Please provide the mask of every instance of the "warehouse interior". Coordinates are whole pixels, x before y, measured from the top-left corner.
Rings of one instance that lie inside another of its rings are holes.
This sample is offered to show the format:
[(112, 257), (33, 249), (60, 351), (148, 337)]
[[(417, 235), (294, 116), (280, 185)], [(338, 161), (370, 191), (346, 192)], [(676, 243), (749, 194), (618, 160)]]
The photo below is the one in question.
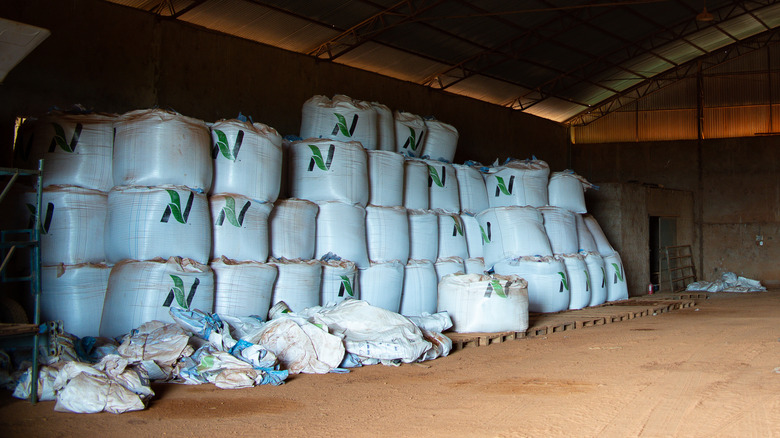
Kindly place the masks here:
[[(649, 283), (668, 288), (658, 276), (659, 232), (666, 245), (690, 245), (698, 280), (715, 280), (725, 271), (758, 280), (769, 288), (780, 286), (780, 158), (777, 143), (780, 129), (780, 2), (769, 0), (504, 1), (426, 0), (273, 1), (267, 0), (12, 0), (0, 3), (0, 17), (47, 29), (52, 34), (11, 70), (0, 87), (1, 166), (12, 167), (16, 119), (78, 104), (96, 111), (121, 114), (135, 109), (160, 107), (208, 121), (236, 117), (240, 112), (277, 129), (283, 135), (299, 133), (302, 104), (312, 96), (340, 94), (439, 119), (458, 128), (460, 136), (455, 163), (473, 160), (488, 164), (510, 158), (540, 158), (554, 170), (573, 169), (599, 188), (585, 192), (588, 206), (624, 262), (630, 297), (646, 295)], [(780, 435), (777, 415), (766, 414), (754, 435)], [(652, 436), (658, 429), (627, 428), (616, 432)], [(566, 431), (537, 428), (533, 436), (552, 436)], [(559, 394), (585, 392), (572, 381), (572, 386)], [(759, 317), (770, 320), (773, 300)], [(504, 344), (494, 354), (512, 357)], [(448, 429), (419, 431), (423, 435), (437, 435)], [(379, 383), (384, 377), (372, 374), (364, 379)], [(610, 432), (588, 428), (587, 436)], [(778, 354), (762, 353), (770, 363)], [(623, 337), (613, 326), (609, 336)], [(726, 436), (738, 435), (740, 430), (726, 430)], [(367, 434), (383, 432), (369, 427)]]

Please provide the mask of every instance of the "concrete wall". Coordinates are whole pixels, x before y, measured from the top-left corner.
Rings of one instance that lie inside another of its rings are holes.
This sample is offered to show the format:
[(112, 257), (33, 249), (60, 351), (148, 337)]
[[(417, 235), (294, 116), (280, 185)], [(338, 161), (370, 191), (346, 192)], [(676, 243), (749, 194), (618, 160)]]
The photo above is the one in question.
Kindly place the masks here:
[(121, 113), (135, 109), (157, 106), (209, 121), (234, 117), (241, 112), (275, 128), (282, 134), (298, 134), (302, 104), (313, 95), (346, 94), (357, 99), (380, 102), (390, 107), (424, 115), (432, 115), (455, 126), (461, 134), (456, 161), (472, 159), (488, 163), (499, 157), (527, 158), (533, 154), (549, 163), (555, 171), (567, 168), (568, 142), (565, 128), (553, 122), (494, 105), (332, 63), (168, 20), (137, 10), (95, 0), (6, 0), (0, 3), (0, 16), (52, 30), (51, 36), (9, 74), (0, 89), (0, 136), (4, 161), (8, 160), (15, 116), (42, 113), (54, 105), (66, 109), (77, 102), (97, 111)]

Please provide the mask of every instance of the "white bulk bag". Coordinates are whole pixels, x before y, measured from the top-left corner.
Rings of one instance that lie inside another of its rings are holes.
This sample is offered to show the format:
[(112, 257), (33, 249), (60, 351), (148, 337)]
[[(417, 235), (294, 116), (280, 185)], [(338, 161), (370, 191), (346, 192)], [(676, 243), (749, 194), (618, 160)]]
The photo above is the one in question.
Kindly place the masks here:
[(172, 257), (167, 260), (160, 258), (144, 261), (124, 260), (114, 265), (109, 278), (100, 328), (100, 336), (113, 338), (128, 333), (146, 322), (157, 320), (169, 323), (175, 322), (168, 311), (173, 306), (179, 308), (200, 310), (204, 312), (212, 312), (214, 297), (214, 279), (212, 270), (207, 266), (186, 258)]
[(40, 306), (41, 318), (45, 321), (63, 321), (65, 331), (79, 337), (92, 336), (99, 336), (100, 324), (109, 275), (112, 268), (104, 264), (88, 264), (66, 265), (61, 264), (54, 266), (41, 266), (41, 287)]
[[(107, 195), (100, 191), (70, 186), (49, 186), (42, 191), (42, 210), (39, 223), (41, 260), (42, 265), (76, 264), (105, 261), (106, 257), (103, 238), (107, 207)], [(28, 225), (31, 229), (35, 221), (34, 215), (37, 202), (37, 192), (28, 192), (23, 196), (24, 210), (18, 213), (21, 217), (28, 218)]]
[(219, 257), (211, 261), (210, 266), (214, 273), (215, 281), (214, 312), (222, 316), (240, 317), (256, 315), (265, 320), (269, 311), (274, 285), (277, 275), (276, 266), (255, 261), (243, 261), (233, 260), (226, 257)]
[(212, 225), (212, 242), (211, 259), (218, 258), (223, 256), (235, 260), (250, 260), (263, 262), (267, 260), (269, 249), (269, 234), (268, 219), (273, 207), (271, 203), (260, 202), (243, 196), (230, 193), (220, 193), (209, 196)]
[(108, 196), (108, 209), (105, 232), (105, 249), (107, 261), (114, 263), (124, 259), (147, 260), (157, 257), (168, 258), (174, 256), (190, 258), (200, 263), (207, 263), (211, 249), (211, 228), (209, 206), (206, 196), (202, 193), (180, 186), (137, 187), (131, 186), (119, 186), (113, 188)]
[(274, 202), (278, 197), (280, 190), (282, 163), (282, 138), (275, 129), (260, 123), (243, 122), (235, 119), (218, 121), (211, 126), (212, 154), (214, 170), (214, 177), (210, 193), (235, 193), (264, 202)]
[(367, 151), (369, 186), (369, 204), (381, 206), (399, 206), (403, 205), (404, 184), (404, 157), (396, 152), (376, 150), (377, 151)]
[(563, 172), (556, 172), (551, 175), (548, 186), (549, 205), (560, 207), (576, 213), (586, 213), (587, 209), (585, 203), (584, 193), (586, 189), (593, 186), (582, 177), (573, 173)]
[(560, 256), (562, 259), (566, 268), (570, 291), (570, 297), (569, 310), (577, 310), (589, 306), (591, 299), (591, 285), (589, 272), (583, 256), (578, 254), (566, 254)]
[(419, 316), (424, 313), (432, 314), (436, 312), (438, 279), (435, 270), (434, 263), (427, 260), (410, 260), (405, 267), (404, 276), (404, 283), (399, 313), (405, 316)]
[(411, 259), (435, 261), (438, 257), (439, 249), (439, 233), (438, 216), (435, 211), (427, 210), (407, 210), (409, 226), (409, 233), (410, 247), (409, 258)]
[(464, 261), (465, 274), (484, 274), (485, 270), (484, 259), (480, 257), (476, 258), (470, 258)]
[(344, 203), (366, 205), (369, 197), (366, 150), (357, 142), (343, 142), (328, 140), (309, 139), (291, 143), (289, 150), (288, 176), (289, 192), (292, 197), (314, 201), (339, 201)]
[(603, 258), (597, 253), (587, 253), (585, 256), (585, 260), (588, 270), (590, 279), (591, 291), (591, 299), (588, 305), (591, 306), (596, 306), (605, 303), (607, 298), (607, 280), (605, 267)]
[(377, 113), (377, 150), (396, 152), (395, 131), (395, 125), (393, 112), (390, 108), (383, 104), (375, 102), (371, 102), (371, 105)]
[(319, 259), (329, 253), (337, 256), (344, 260), (352, 261), (360, 268), (368, 267), (369, 262), (366, 238), (366, 209), (358, 205), (336, 202), (318, 202), (319, 210), (316, 223), (315, 258)]
[(548, 206), (537, 209), (542, 213), (545, 230), (550, 242), (551, 248), (554, 254), (573, 254), (578, 252), (579, 246), (576, 223), (576, 214), (570, 211), (559, 207)]
[(402, 207), (383, 207), (369, 205), (366, 209), (366, 238), (369, 258), (371, 262), (386, 262), (394, 260), (398, 260), (405, 265), (409, 257), (410, 246), (409, 223), (406, 209)]
[(122, 115), (116, 120), (113, 157), (112, 161), (114, 186), (134, 185), (138, 186), (181, 185), (208, 192), (212, 182), (213, 170), (210, 136), (206, 123), (174, 112), (157, 109), (132, 111)]
[(584, 220), (583, 215), (576, 213), (575, 218), (577, 230), (579, 251), (588, 253), (593, 252), (598, 253), (598, 248), (594, 238)]
[(430, 209), (439, 209), (451, 213), (460, 213), (460, 208), (458, 182), (454, 167), (450, 164), (429, 160), (425, 160), (428, 166), (429, 176), (428, 180)]
[(320, 286), (322, 278), (322, 263), (317, 260), (304, 260), (270, 259), (269, 264), (275, 265), (278, 271), (271, 302), (272, 306), (281, 301), (285, 302), (290, 310), (294, 312), (299, 312), (307, 308), (319, 305), (320, 299)]
[(481, 172), (477, 168), (463, 164), (453, 164), (458, 182), (459, 192), (459, 202), (462, 213), (467, 213), (476, 214), (488, 208), (489, 206), (488, 198), (484, 179)]
[(591, 214), (587, 214), (583, 216), (586, 225), (592, 236), (595, 241), (598, 251), (603, 258), (616, 253), (604, 233), (596, 219)]
[(405, 265), (397, 261), (383, 263), (373, 263), (367, 268), (359, 270), (360, 299), (364, 300), (374, 306), (398, 313), (400, 308), (400, 304), (404, 281), (404, 271)]
[(552, 252), (548, 238), (544, 229), (542, 215), (538, 210), (532, 207), (515, 207), (490, 208), (478, 214), (477, 218), (484, 234), (483, 249), (486, 269), (490, 269), (495, 264), (503, 259), (527, 256), (551, 256)]
[(442, 212), (438, 212), (438, 232), (438, 258), (455, 257), (459, 257), (466, 260), (469, 256), (463, 225), (459, 215)]
[(428, 187), (429, 171), (428, 166), (425, 161), (410, 158), (406, 158), (404, 165), (404, 186), (403, 205), (408, 209), (425, 210), (429, 209), (429, 191)]
[(516, 275), (526, 280), (528, 284), (529, 312), (551, 313), (568, 309), (570, 302), (570, 294), (569, 283), (564, 264), (559, 258), (547, 257), (522, 257), (517, 259), (505, 260), (495, 265), (495, 273), (502, 275)]
[(411, 113), (399, 111), (394, 111), (394, 118), (396, 151), (410, 157), (421, 157), (426, 135), (426, 129), (424, 120), (419, 116)]
[(359, 298), (358, 270), (353, 262), (347, 261), (334, 261), (322, 262), (322, 276), (320, 288), (320, 305), (325, 306), (331, 304), (335, 304), (350, 298)]
[(515, 275), (495, 275), (468, 274), (449, 276), (439, 283), (437, 311), (441, 312), (446, 311), (452, 319), (454, 332), (525, 332), (528, 327), (528, 312), (529, 302), (527, 281)]
[(615, 253), (603, 257), (606, 272), (607, 290), (607, 297), (606, 301), (609, 302), (628, 299), (628, 291), (624, 268), (620, 256), (616, 251)]
[(460, 217), (463, 227), (469, 255), (470, 258), (483, 257), (483, 237), (479, 222), (475, 216), (471, 214), (463, 213)]
[(307, 100), (302, 106), (302, 121), (300, 131), (300, 138), (322, 138), (343, 141), (350, 141), (359, 142), (364, 148), (372, 150), (377, 149), (378, 138), (377, 119), (377, 113), (373, 105), (367, 102), (355, 100), (345, 95), (336, 94), (332, 100), (325, 96), (316, 95)]
[(316, 243), (316, 219), (318, 212), (317, 204), (304, 200), (290, 198), (292, 199), (281, 199), (276, 202), (269, 218), (270, 242), (270, 257), (293, 259), (310, 259), (314, 258)]
[(114, 185), (112, 172), (113, 124), (117, 115), (101, 114), (77, 114), (53, 113), (38, 119), (27, 119), (20, 129), (15, 149), (16, 166), (31, 169), (38, 169), (38, 159), (44, 159), (45, 163), (43, 178), (44, 187), (52, 185), (71, 185), (106, 192)]
[(486, 176), (485, 180), (488, 199), (490, 207), (513, 206), (526, 206), (539, 207), (548, 205), (548, 195), (547, 188), (550, 169), (546, 162), (539, 160), (513, 160), (497, 168)]
[(459, 257), (449, 257), (445, 258), (440, 258), (435, 262), (434, 266), (438, 281), (441, 282), (446, 275), (459, 273), (464, 274), (465, 272), (464, 261)]
[(455, 127), (446, 123), (436, 120), (425, 120), (427, 135), (424, 141), (423, 149), (421, 155), (432, 160), (443, 161), (450, 163), (453, 161), (456, 152), (459, 134)]

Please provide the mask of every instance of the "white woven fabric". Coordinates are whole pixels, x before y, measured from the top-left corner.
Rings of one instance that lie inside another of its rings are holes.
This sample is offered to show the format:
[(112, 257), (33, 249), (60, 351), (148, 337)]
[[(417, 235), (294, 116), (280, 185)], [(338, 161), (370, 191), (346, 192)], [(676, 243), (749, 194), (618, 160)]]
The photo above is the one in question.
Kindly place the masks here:
[(210, 266), (214, 273), (215, 281), (214, 312), (222, 316), (242, 317), (255, 315), (266, 321), (271, 303), (274, 284), (277, 276), (276, 266), (255, 261), (239, 261), (230, 259), (226, 257), (221, 257), (211, 261)]
[(269, 254), (269, 217), (274, 204), (256, 201), (240, 195), (219, 193), (209, 196), (212, 227), (212, 239), (211, 260), (224, 256), (233, 260), (248, 260), (265, 262)]
[(497, 207), (488, 209), (478, 214), (477, 218), (484, 236), (483, 249), (486, 269), (489, 269), (499, 262), (505, 259), (527, 256), (551, 256), (552, 252), (544, 227), (541, 213), (533, 207)]
[(446, 278), (439, 284), (438, 304), (437, 308), (438, 312), (446, 311), (452, 319), (453, 325), (452, 330), (456, 332), (502, 332), (507, 331), (524, 332), (528, 327), (528, 295), (527, 282), (521, 278), (514, 275), (505, 276), (495, 275), (467, 274), (469, 275), (453, 275)]
[(313, 259), (316, 245), (316, 232), (318, 208), (317, 204), (303, 199), (279, 199), (275, 204), (269, 218), (270, 240), (270, 257), (292, 259)]
[(302, 121), (300, 131), (300, 138), (321, 138), (347, 142), (353, 141), (358, 142), (365, 148), (371, 150), (377, 149), (378, 141), (377, 112), (371, 103), (356, 100), (344, 95), (335, 95), (332, 100), (325, 96), (317, 95), (304, 102), (302, 109)]
[(289, 192), (292, 197), (318, 202), (323, 201), (335, 201), (366, 206), (369, 198), (369, 190), (367, 158), (365, 149), (357, 142), (343, 142), (328, 140), (309, 139), (293, 142), (289, 147), (289, 157), (288, 174)]
[(452, 125), (436, 120), (427, 120), (425, 122), (427, 133), (423, 147), (422, 156), (435, 160), (451, 163), (455, 156), (459, 135), (457, 129)]
[(419, 116), (411, 113), (399, 111), (395, 111), (394, 116), (396, 151), (410, 157), (421, 157), (427, 131), (424, 120)]
[(369, 186), (369, 204), (380, 206), (386, 206), (390, 207), (403, 205), (404, 185), (404, 158), (400, 154), (390, 151), (378, 151), (367, 151)]
[(495, 265), (495, 273), (502, 275), (516, 275), (524, 279), (528, 282), (529, 312), (552, 313), (568, 309), (571, 297), (565, 266), (561, 259), (550, 257), (523, 257), (516, 259), (503, 261)]
[(513, 206), (526, 206), (539, 207), (548, 205), (548, 178), (550, 171), (548, 164), (540, 160), (514, 160), (493, 169), (486, 175), (485, 183), (490, 207)]
[(92, 336), (98, 336), (99, 332), (103, 307), (111, 268), (104, 264), (88, 264), (66, 265), (61, 264), (53, 266), (41, 266), (41, 295), (40, 300), (41, 318), (45, 321), (63, 321), (63, 330), (79, 337)]

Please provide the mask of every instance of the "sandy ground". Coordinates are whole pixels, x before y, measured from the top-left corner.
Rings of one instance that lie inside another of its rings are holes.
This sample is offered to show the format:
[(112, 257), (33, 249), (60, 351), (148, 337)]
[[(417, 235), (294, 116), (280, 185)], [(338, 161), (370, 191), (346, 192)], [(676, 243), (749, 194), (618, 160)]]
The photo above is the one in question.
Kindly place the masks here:
[(0, 394), (0, 436), (14, 436), (213, 436), (436, 436), (553, 437), (562, 436), (649, 437), (780, 437), (780, 291), (750, 294), (716, 294), (692, 308), (610, 324), (488, 346), (464, 348), (448, 357), (422, 364), (397, 367), (374, 366), (357, 369), (348, 374), (292, 376), (282, 387), (265, 386), (243, 390), (221, 390), (212, 386), (154, 385), (157, 396), (146, 411), (121, 414), (70, 414), (53, 412), (53, 401), (34, 405), (11, 398), (9, 393)]

